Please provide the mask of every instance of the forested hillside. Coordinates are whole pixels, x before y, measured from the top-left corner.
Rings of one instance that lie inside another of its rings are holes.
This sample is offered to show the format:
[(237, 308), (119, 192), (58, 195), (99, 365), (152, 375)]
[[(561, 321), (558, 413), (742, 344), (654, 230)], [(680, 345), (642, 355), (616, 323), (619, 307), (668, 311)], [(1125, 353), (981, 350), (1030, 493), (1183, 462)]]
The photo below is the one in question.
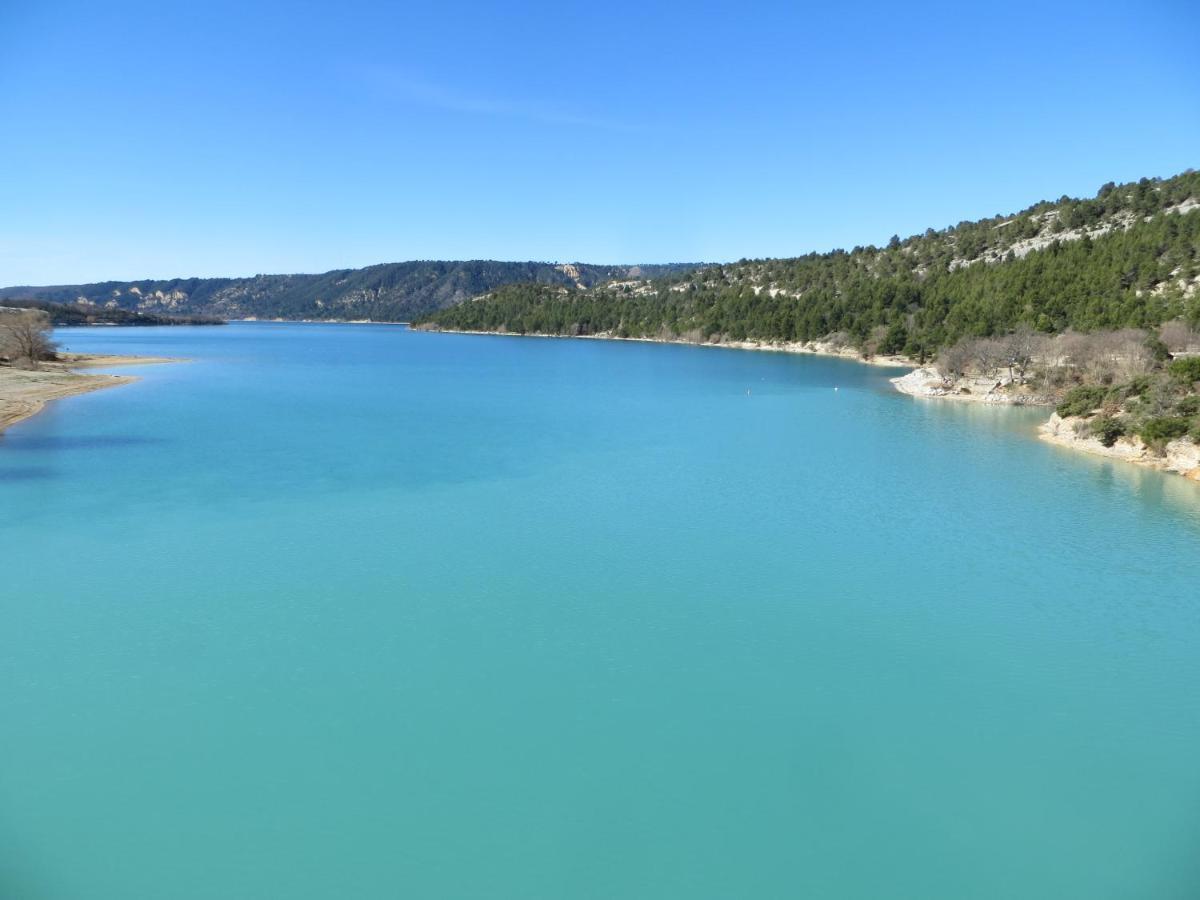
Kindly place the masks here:
[(1190, 171), (1173, 178), (1103, 186), (1094, 198), (1041, 202), (1022, 211), (890, 241), (886, 247), (869, 246), (786, 259), (747, 260), (659, 278), (625, 280), (592, 290), (539, 283), (511, 286), (425, 317), (428, 327), (534, 333), (792, 342), (834, 338), (870, 353), (900, 353), (923, 360), (960, 338), (1002, 334), (1024, 326), (1045, 333), (1152, 326), (1175, 317), (1200, 322), (1200, 173)]
[(0, 288), (0, 302), (15, 299), (126, 309), (145, 313), (214, 316), (223, 318), (368, 319), (379, 321), (405, 321), (511, 283), (522, 282), (574, 287), (590, 286), (616, 278), (654, 277), (697, 268), (695, 264), (637, 266), (561, 265), (533, 262), (469, 261), (465, 262), (415, 261), (309, 275), (260, 275), (248, 278), (185, 278), (39, 287), (21, 286)]
[(223, 319), (198, 315), (168, 315), (138, 312), (109, 306), (72, 304), (56, 304), (45, 301), (9, 300), (7, 308), (37, 310), (45, 313), (51, 325), (57, 327), (102, 325), (141, 326), (214, 325), (225, 324)]

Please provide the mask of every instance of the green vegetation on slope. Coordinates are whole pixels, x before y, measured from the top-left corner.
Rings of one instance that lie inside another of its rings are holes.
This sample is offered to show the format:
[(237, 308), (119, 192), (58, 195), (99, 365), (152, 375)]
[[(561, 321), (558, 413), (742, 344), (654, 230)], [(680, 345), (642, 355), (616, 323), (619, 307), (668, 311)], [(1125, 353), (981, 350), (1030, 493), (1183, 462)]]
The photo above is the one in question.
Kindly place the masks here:
[(1120, 437), (1137, 435), (1149, 447), (1159, 452), (1171, 441), (1188, 436), (1200, 443), (1200, 356), (1188, 356), (1175, 359), (1149, 373), (1112, 386), (1081, 385), (1071, 390), (1056, 409), (1060, 416), (1082, 418), (1088, 432), (1106, 446), (1112, 447)]
[(1200, 196), (1200, 173), (1188, 172), (1173, 178), (1102, 187), (1095, 199), (1042, 202), (1011, 217), (997, 217), (889, 242), (887, 248), (863, 247), (789, 259), (749, 260), (653, 280), (616, 283), (590, 290), (542, 284), (510, 286), (424, 317), (425, 324), (449, 329), (681, 338), (703, 340), (811, 341), (835, 336), (869, 353), (901, 353), (922, 361), (961, 338), (1003, 334), (1024, 325), (1042, 333), (1153, 326), (1176, 317), (1200, 322), (1200, 215), (1193, 211)]
[(136, 312), (116, 307), (104, 307), (86, 304), (60, 304), (30, 300), (4, 301), (12, 308), (39, 310), (45, 313), (53, 326), (118, 325), (127, 326), (198, 325), (224, 325), (224, 320), (214, 317), (195, 315), (166, 315)]

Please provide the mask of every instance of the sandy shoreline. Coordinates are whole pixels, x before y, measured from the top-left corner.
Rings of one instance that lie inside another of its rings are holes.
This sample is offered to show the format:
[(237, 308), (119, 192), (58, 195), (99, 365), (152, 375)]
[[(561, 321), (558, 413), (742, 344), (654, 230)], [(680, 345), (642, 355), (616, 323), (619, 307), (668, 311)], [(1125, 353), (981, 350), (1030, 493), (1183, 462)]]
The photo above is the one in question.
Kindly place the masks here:
[(37, 371), (0, 366), (0, 435), (10, 426), (38, 414), (51, 401), (107, 388), (131, 383), (137, 380), (137, 376), (101, 374), (77, 374), (73, 369), (168, 363), (180, 360), (156, 357), (116, 356), (63, 353), (56, 361), (43, 363)]

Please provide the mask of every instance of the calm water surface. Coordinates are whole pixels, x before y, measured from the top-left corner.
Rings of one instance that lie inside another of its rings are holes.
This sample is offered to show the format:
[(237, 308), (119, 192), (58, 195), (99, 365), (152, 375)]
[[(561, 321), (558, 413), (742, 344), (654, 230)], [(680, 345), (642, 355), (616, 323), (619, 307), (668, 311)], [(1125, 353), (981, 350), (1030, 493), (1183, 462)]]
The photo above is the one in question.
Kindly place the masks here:
[(640, 344), (415, 334), (396, 327), (241, 324), (218, 328), (69, 330), (60, 336), (74, 350), (189, 356), (191, 363), (137, 370), (139, 384), (61, 402), (0, 440), (0, 898), (222, 898), (922, 898), (1194, 898), (1200, 895), (1200, 489), (1190, 483), (1052, 448), (1028, 437), (1039, 414), (917, 402), (891, 393), (882, 370), (836, 360)]

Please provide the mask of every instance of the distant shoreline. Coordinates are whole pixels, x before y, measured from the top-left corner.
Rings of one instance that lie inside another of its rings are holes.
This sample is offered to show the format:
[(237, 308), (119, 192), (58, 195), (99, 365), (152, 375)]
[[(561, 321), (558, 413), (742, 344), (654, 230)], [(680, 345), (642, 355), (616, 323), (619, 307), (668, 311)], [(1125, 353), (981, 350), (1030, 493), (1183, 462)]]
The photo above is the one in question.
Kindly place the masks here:
[(1039, 426), (1037, 436), (1044, 441), (1064, 448), (1182, 476), (1194, 482), (1200, 482), (1200, 447), (1186, 440), (1173, 441), (1162, 458), (1150, 453), (1140, 442), (1123, 439), (1113, 448), (1104, 447), (1099, 441), (1077, 437), (1053, 411), (1054, 398), (1022, 393), (1013, 394), (999, 393), (991, 386), (996, 379), (983, 379), (977, 387), (989, 388), (966, 393), (945, 388), (935, 368), (898, 356), (864, 358), (854, 350), (837, 349), (821, 342), (778, 343), (750, 341), (702, 342), (679, 339), (621, 337), (607, 334), (569, 335), (450, 329), (431, 327), (413, 329), (432, 333), (626, 341), (789, 353), (833, 357), (870, 365), (911, 369), (906, 375), (889, 379), (895, 391), (917, 399), (978, 403), (996, 406), (1029, 406), (1051, 409), (1050, 417)]
[(624, 337), (605, 333), (582, 335), (571, 335), (542, 333), (451, 329), (422, 326), (412, 326), (414, 331), (434, 333), (565, 339), (599, 340), (678, 345), (821, 356), (844, 359), (865, 364), (893, 368), (916, 368), (918, 364), (911, 360), (898, 356), (878, 356), (866, 358), (851, 348), (836, 348), (829, 344), (817, 341), (803, 342), (727, 341), (720, 342), (687, 340), (682, 338)]
[(64, 353), (55, 360), (43, 362), (37, 370), (0, 367), (0, 436), (9, 427), (37, 415), (52, 401), (134, 382), (140, 379), (129, 375), (79, 374), (73, 369), (170, 363), (183, 361), (174, 358), (118, 355), (78, 354)]
[(411, 322), (405, 321), (390, 321), (366, 319), (356, 319), (352, 320), (340, 319), (300, 319), (266, 318), (249, 317), (245, 318), (227, 320), (228, 323), (275, 324), (330, 324), (411, 326)]

